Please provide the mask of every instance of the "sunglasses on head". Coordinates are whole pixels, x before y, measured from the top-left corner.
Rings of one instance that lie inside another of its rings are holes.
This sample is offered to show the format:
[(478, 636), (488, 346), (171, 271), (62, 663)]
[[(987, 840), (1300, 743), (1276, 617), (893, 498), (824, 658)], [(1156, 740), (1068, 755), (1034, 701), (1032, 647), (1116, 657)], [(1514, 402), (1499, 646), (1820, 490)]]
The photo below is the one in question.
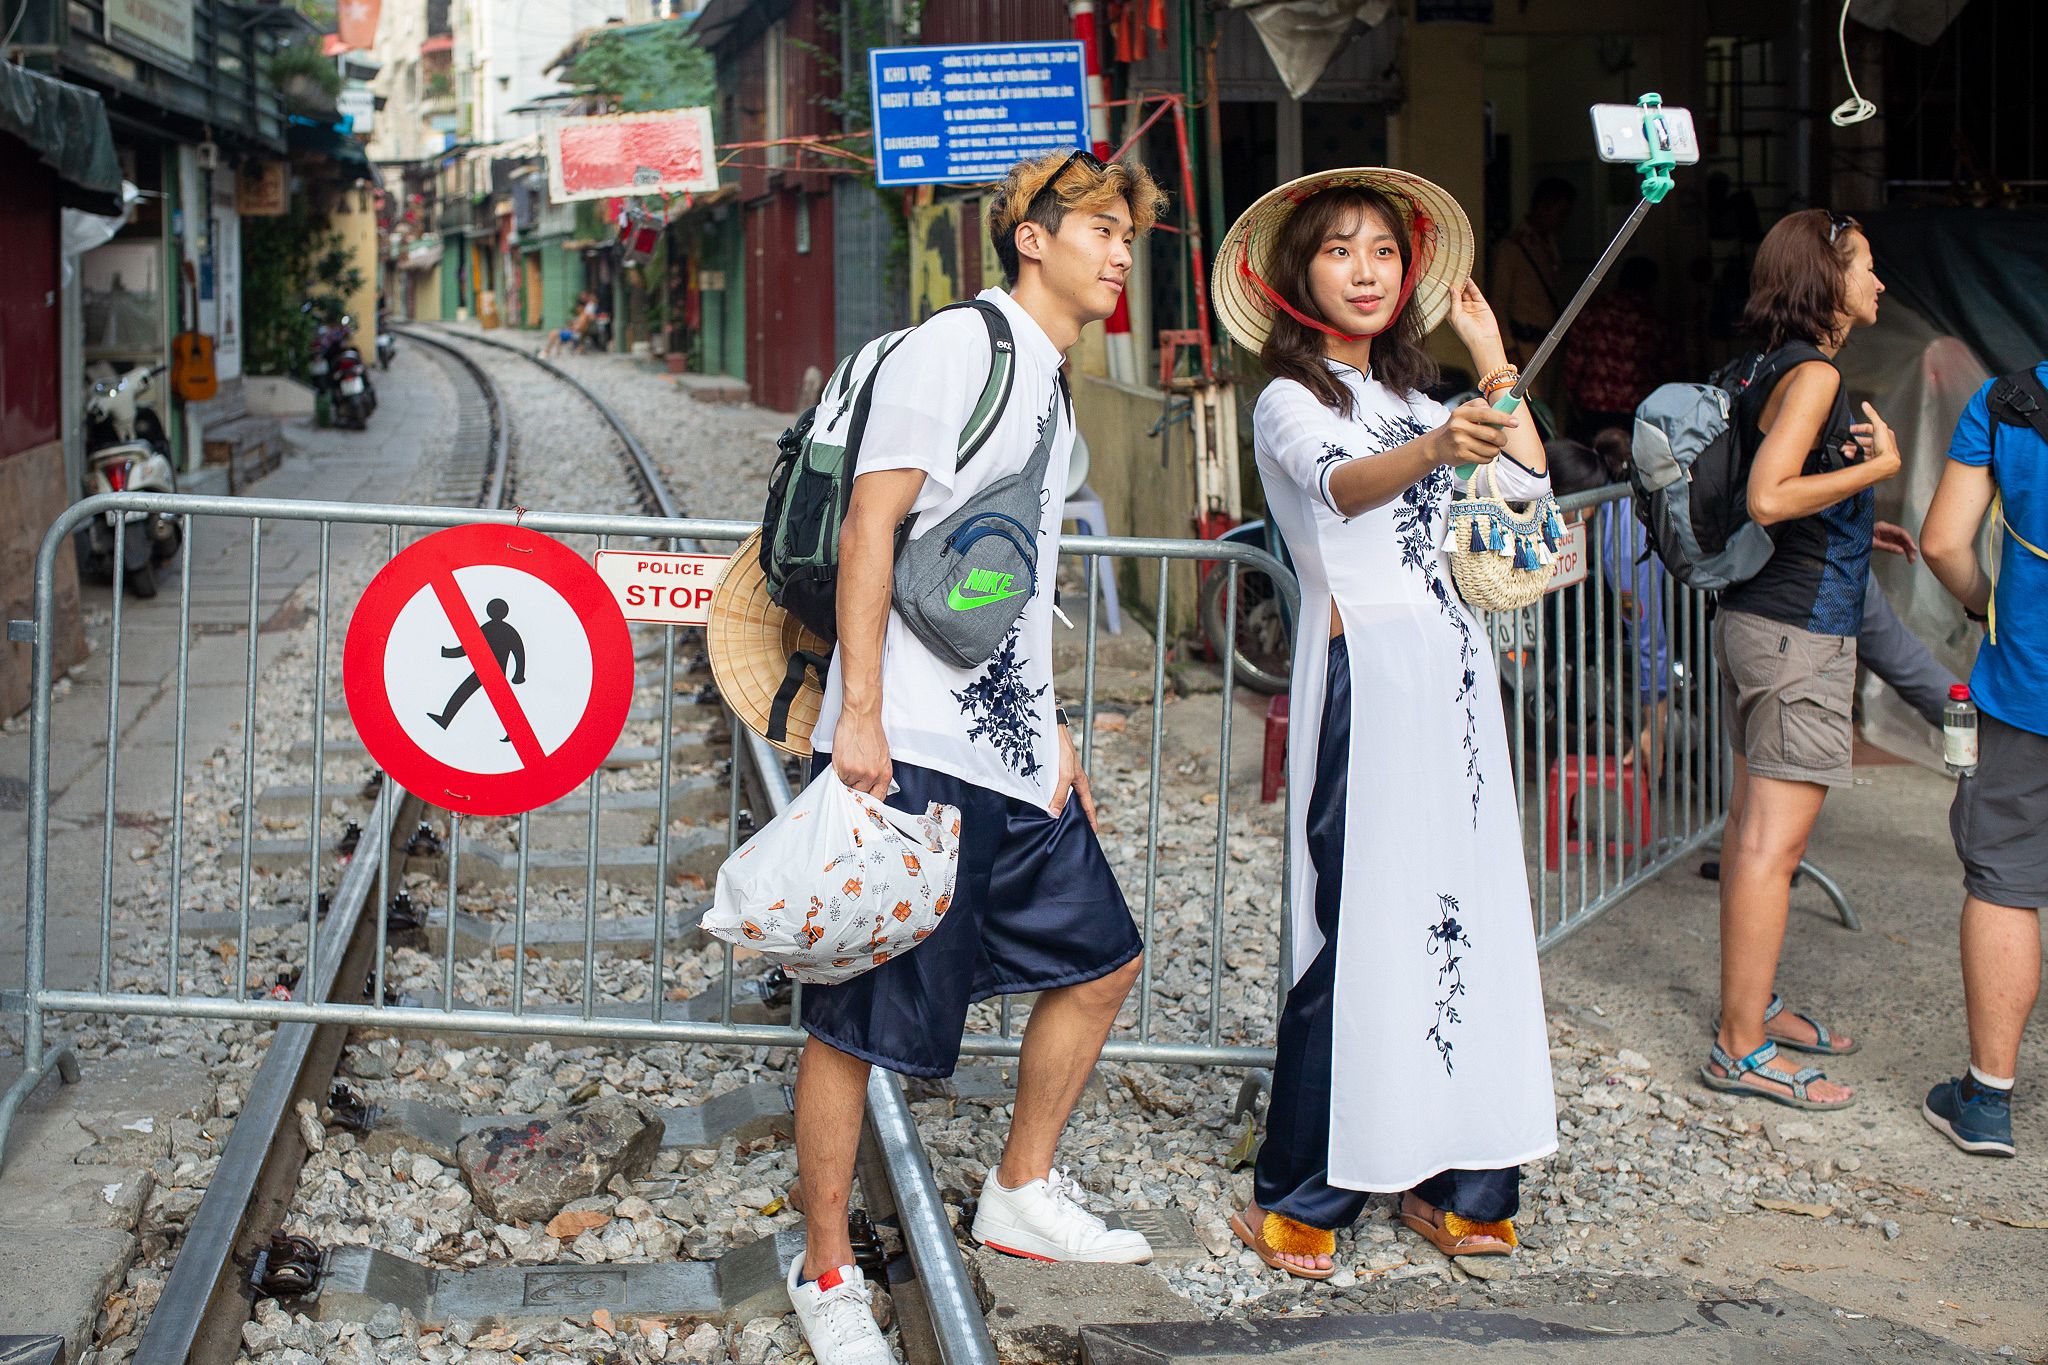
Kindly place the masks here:
[(1107, 171), (1107, 164), (1088, 149), (1083, 148), (1073, 151), (1046, 181), (1043, 189), (1051, 189), (1077, 161), (1090, 171), (1099, 174)]
[(1842, 232), (1856, 226), (1855, 220), (1847, 215), (1830, 211), (1828, 215), (1830, 224), (1828, 243), (1833, 246)]

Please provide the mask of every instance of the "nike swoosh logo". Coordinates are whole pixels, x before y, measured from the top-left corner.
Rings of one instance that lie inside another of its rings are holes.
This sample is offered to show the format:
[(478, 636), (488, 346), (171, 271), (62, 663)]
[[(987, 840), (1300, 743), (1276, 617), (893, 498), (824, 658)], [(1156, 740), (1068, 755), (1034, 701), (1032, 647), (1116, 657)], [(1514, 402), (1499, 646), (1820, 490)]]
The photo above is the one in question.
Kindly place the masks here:
[(950, 588), (947, 599), (948, 606), (955, 611), (965, 611), (993, 603), (1024, 595), (1024, 589), (1013, 589), (989, 594), (971, 595), (962, 592), (963, 585), (956, 583)]

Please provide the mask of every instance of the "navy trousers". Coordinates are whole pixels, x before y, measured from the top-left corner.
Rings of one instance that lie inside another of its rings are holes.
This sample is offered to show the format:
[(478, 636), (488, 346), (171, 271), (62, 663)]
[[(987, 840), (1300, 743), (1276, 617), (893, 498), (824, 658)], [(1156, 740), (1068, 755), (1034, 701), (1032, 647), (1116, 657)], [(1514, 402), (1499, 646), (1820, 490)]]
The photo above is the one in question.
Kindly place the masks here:
[[(1333, 1230), (1351, 1225), (1365, 1209), (1369, 1194), (1328, 1184), (1328, 1141), (1333, 1070), (1333, 988), (1338, 946), (1350, 740), (1351, 688), (1345, 637), (1332, 639), (1315, 777), (1307, 813), (1307, 852), (1318, 878), (1314, 914), (1325, 941), (1320, 952), (1290, 989), (1279, 1022), (1273, 1090), (1255, 1173), (1255, 1198), (1260, 1208), (1308, 1226)], [(1512, 1218), (1519, 1208), (1519, 1167), (1500, 1170), (1445, 1170), (1416, 1185), (1414, 1192), (1429, 1203), (1475, 1221), (1490, 1222)]]

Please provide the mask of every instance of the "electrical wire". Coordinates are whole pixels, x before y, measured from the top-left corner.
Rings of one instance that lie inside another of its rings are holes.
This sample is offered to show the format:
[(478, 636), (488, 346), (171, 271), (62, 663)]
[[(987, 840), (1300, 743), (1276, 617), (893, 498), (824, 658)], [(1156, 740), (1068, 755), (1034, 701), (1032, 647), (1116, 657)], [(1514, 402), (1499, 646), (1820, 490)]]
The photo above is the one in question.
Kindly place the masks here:
[(1853, 77), (1846, 45), (1846, 27), (1851, 0), (1843, 0), (1838, 23), (1838, 44), (1851, 97), (1840, 104), (1831, 112), (1830, 119), (1833, 126), (1846, 127), (1863, 122), (1875, 116), (1879, 110), (1875, 104), (1861, 96)]

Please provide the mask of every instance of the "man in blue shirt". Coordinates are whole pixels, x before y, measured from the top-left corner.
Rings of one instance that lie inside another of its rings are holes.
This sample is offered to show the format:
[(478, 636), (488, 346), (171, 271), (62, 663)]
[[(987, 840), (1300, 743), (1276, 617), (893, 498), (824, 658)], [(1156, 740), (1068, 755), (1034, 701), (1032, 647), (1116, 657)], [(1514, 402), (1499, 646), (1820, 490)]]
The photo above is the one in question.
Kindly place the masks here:
[[(1961, 945), (1971, 1056), (1967, 1075), (1934, 1087), (1922, 1109), (1928, 1121), (1967, 1153), (2013, 1156), (2010, 1104), (2021, 1036), (2040, 987), (2039, 909), (2048, 903), (2048, 361), (2028, 372), (1987, 383), (1967, 404), (1950, 447), (1949, 460), (1922, 528), (1922, 550), (1929, 567), (1970, 616), (1990, 626), (1971, 675), (1970, 694), (1979, 712), (1976, 772), (1961, 779), (1951, 814), (1951, 829), (1966, 876)], [(1997, 560), (1995, 580), (1978, 560), (1975, 544), (1986, 515), (1993, 517)]]

